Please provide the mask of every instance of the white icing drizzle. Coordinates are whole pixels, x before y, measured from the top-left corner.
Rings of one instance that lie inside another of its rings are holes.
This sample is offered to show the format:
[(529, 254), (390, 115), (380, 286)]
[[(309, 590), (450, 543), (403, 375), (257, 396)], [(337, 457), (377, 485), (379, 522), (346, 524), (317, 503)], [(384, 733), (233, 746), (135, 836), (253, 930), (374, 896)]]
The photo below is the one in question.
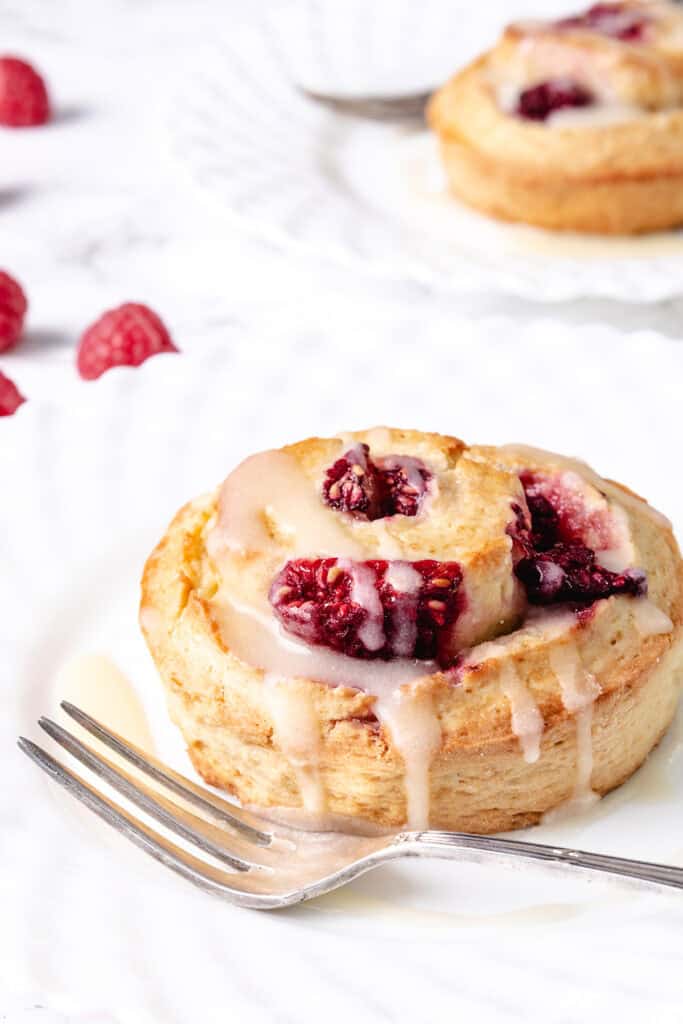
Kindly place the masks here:
[(422, 583), (422, 576), (407, 561), (395, 561), (390, 563), (385, 576), (386, 581), (401, 597), (392, 608), (393, 648), (399, 656), (409, 656), (414, 649), (417, 635), (416, 611), (419, 591)]
[(514, 735), (518, 738), (524, 759), (528, 763), (535, 763), (540, 755), (540, 744), (544, 728), (544, 722), (537, 703), (512, 662), (508, 661), (501, 664), (500, 681), (503, 692), (510, 702), (512, 728)]
[(267, 672), (264, 678), (266, 702), (272, 719), (275, 741), (295, 772), (304, 810), (314, 815), (323, 815), (326, 811), (326, 797), (319, 767), (320, 741), (319, 727), (311, 697), (305, 692), (291, 685), (287, 680)]
[(558, 817), (590, 806), (600, 798), (591, 788), (591, 780), (593, 764), (592, 725), (594, 705), (601, 691), (598, 681), (582, 667), (578, 647), (571, 641), (559, 647), (551, 648), (549, 655), (551, 667), (557, 677), (565, 709), (576, 719), (576, 776), (572, 796), (560, 806), (544, 816), (544, 821), (553, 820)]
[(285, 633), (276, 621), (269, 608), (260, 609), (250, 605), (239, 603), (233, 595), (220, 591), (213, 604), (220, 621), (222, 636), (230, 651), (247, 664), (283, 678), (300, 678), (322, 682), (332, 686), (344, 686), (361, 689), (375, 695), (389, 688), (396, 688), (405, 683), (434, 674), (440, 670), (434, 662), (409, 659), (395, 659), (391, 661), (355, 659), (322, 646), (308, 645)]
[(361, 563), (339, 558), (336, 565), (351, 577), (351, 588), (350, 597), (352, 602), (356, 604), (366, 612), (366, 618), (358, 631), (358, 637), (368, 651), (374, 652), (379, 650), (386, 644), (386, 638), (384, 630), (384, 613), (382, 604), (375, 584), (376, 580), (375, 573), (369, 568)]
[(441, 725), (435, 712), (431, 691), (417, 683), (383, 693), (375, 702), (374, 709), (380, 722), (388, 729), (393, 743), (404, 760), (406, 807), (406, 820), (409, 828), (418, 831), (429, 828), (430, 796), (430, 771), (432, 759), (441, 746)]
[(667, 634), (673, 631), (674, 625), (670, 617), (645, 596), (633, 600), (632, 604), (634, 621), (641, 636), (646, 637)]
[(331, 514), (321, 501), (318, 493), (292, 456), (280, 451), (267, 451), (248, 458), (229, 475), (220, 491), (218, 520), (208, 539), (209, 553), (218, 558), (223, 549), (244, 553), (266, 548), (273, 543), (266, 524), (267, 517), (274, 521), (290, 543), (290, 557), (332, 555), (363, 559), (363, 549), (343, 526), (339, 517)]
[(637, 564), (637, 553), (631, 536), (628, 516), (625, 509), (613, 503), (609, 508), (611, 531), (610, 548), (596, 549), (596, 555), (598, 563), (613, 572), (621, 573)]

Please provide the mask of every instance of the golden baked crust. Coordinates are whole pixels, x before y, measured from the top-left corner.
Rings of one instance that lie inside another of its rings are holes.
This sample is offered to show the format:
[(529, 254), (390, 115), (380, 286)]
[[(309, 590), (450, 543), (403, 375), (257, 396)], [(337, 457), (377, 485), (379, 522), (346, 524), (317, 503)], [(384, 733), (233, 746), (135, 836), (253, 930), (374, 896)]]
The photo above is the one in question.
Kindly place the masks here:
[[(592, 789), (601, 795), (623, 782), (640, 765), (670, 723), (677, 704), (683, 660), (683, 578), (681, 558), (670, 528), (642, 499), (592, 474), (589, 468), (533, 449), (468, 448), (456, 439), (389, 430), (386, 444), (397, 450), (421, 451), (431, 466), (442, 465), (445, 475), (464, 458), (480, 466), (482, 483), (524, 470), (572, 473), (591, 486), (627, 521), (638, 563), (648, 572), (650, 600), (671, 619), (672, 630), (650, 636), (636, 625), (636, 598), (617, 596), (597, 602), (588, 616), (558, 615), (549, 629), (530, 622), (500, 638), (470, 649), (456, 674), (438, 670), (417, 685), (430, 696), (442, 738), (429, 767), (430, 826), (484, 833), (528, 826), (572, 795), (579, 758), (577, 714), (566, 706), (555, 668), (562, 653), (575, 652), (584, 670), (599, 680), (600, 692), (592, 708), (592, 768), (589, 772)], [(222, 582), (206, 545), (217, 520), (218, 493), (189, 503), (178, 514), (146, 564), (142, 581), (141, 626), (166, 688), (170, 715), (184, 734), (191, 759), (206, 781), (230, 791), (245, 804), (283, 808), (302, 807), (302, 770), (279, 744), (262, 670), (244, 662), (226, 644), (217, 597)], [(405, 761), (389, 730), (375, 720), (376, 697), (362, 690), (299, 678), (286, 684), (310, 707), (319, 741), (316, 770), (327, 811), (393, 828), (405, 824), (407, 813)], [(504, 682), (511, 665), (536, 703), (544, 722), (539, 759), (532, 764), (523, 759)], [(286, 449), (310, 472), (340, 455), (340, 439), (314, 439)], [(357, 441), (369, 436), (364, 432), (350, 436)]]
[[(501, 220), (520, 221), (552, 229), (604, 234), (627, 234), (660, 230), (683, 224), (683, 15), (673, 4), (645, 4), (652, 13), (654, 28), (642, 44), (610, 39), (592, 31), (559, 29), (556, 23), (532, 22), (509, 27), (497, 45), (454, 77), (432, 98), (428, 113), (429, 123), (437, 135), (450, 190), (465, 202)], [(598, 106), (575, 112), (560, 111), (545, 122), (518, 117), (503, 98), (550, 79), (573, 81), (591, 93)], [(594, 124), (584, 117), (589, 111), (596, 111)], [(642, 2), (619, 6), (643, 7)]]

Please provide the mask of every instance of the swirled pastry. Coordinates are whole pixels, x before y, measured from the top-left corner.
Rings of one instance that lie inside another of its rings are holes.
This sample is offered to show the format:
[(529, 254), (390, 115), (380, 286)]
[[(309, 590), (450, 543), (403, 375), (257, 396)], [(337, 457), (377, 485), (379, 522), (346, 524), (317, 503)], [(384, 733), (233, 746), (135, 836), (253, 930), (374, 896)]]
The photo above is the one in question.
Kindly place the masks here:
[(568, 800), (586, 802), (622, 783), (640, 765), (672, 720), (679, 694), (683, 600), (681, 559), (668, 522), (642, 499), (593, 473), (586, 465), (533, 449), (472, 447), (442, 435), (378, 428), (341, 437), (311, 440), (251, 457), (235, 469), (217, 492), (184, 506), (147, 562), (142, 583), (141, 625), (165, 685), (172, 717), (184, 734), (193, 763), (207, 781), (230, 791), (246, 804), (344, 816), (382, 827), (432, 827), (488, 832), (529, 825)]
[(486, 213), (505, 220), (522, 221), (547, 228), (610, 234), (627, 234), (668, 228), (683, 223), (683, 11), (678, 5), (657, 0), (627, 0), (617, 3), (600, 3), (575, 16), (549, 22), (533, 21), (510, 25), (494, 48), (456, 75), (431, 99), (429, 120), (438, 137), (450, 189), (456, 196)]

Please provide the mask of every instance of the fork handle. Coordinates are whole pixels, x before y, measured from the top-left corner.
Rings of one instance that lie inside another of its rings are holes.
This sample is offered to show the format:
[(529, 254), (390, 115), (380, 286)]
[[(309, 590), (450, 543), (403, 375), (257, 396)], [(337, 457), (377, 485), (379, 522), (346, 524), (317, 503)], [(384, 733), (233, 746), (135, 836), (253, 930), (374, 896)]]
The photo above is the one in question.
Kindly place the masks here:
[(402, 833), (398, 838), (399, 847), (403, 855), (475, 862), (482, 862), (492, 857), (500, 862), (515, 859), (523, 861), (534, 861), (597, 872), (657, 885), (683, 889), (683, 867), (660, 864), (553, 846), (487, 836), (435, 831)]

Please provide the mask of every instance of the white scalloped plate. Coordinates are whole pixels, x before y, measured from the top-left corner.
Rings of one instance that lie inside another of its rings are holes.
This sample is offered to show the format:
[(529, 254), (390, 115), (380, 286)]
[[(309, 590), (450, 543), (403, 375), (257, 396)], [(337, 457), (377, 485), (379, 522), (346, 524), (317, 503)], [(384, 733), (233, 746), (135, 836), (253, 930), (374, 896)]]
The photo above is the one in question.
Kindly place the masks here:
[[(75, 653), (102, 652), (114, 657), (147, 709), (158, 751), (185, 772), (190, 765), (166, 716), (159, 682), (137, 631), (137, 583), (143, 561), (178, 505), (215, 484), (247, 452), (298, 437), (382, 421), (455, 432), (486, 443), (520, 440), (590, 457), (596, 466), (647, 494), (681, 524), (683, 499), (677, 473), (681, 348), (650, 334), (620, 336), (605, 328), (571, 329), (544, 321), (523, 329), (500, 319), (477, 325), (450, 322), (435, 330), (406, 322), (392, 331), (340, 323), (317, 333), (272, 331), (193, 356), (158, 356), (136, 370), (114, 370), (95, 383), (77, 383), (54, 402), (31, 402), (0, 425), (3, 656), (0, 662), (3, 698), (0, 875), (0, 992), (25, 993), (61, 1012), (108, 1010), (107, 1021), (277, 1021), (442, 1019), (446, 1005), (477, 1020), (547, 1022), (549, 1006), (563, 1006), (563, 1018), (676, 1019), (682, 899), (628, 894), (621, 888), (523, 871), (511, 873), (433, 863), (387, 867), (318, 902), (284, 913), (249, 913), (204, 896), (156, 865), (74, 805), (12, 746), (19, 732), (41, 738), (35, 719), (55, 710), (57, 670)], [(534, 832), (538, 839), (683, 863), (681, 721), (636, 778), (583, 819)]]
[[(293, 57), (281, 47), (283, 35), (251, 28), (235, 32), (202, 55), (202, 62), (194, 74), (183, 76), (181, 92), (174, 98), (170, 123), (172, 151), (192, 177), (244, 223), (279, 244), (291, 244), (383, 277), (415, 280), (431, 286), (473, 292), (494, 291), (535, 301), (564, 301), (582, 297), (600, 297), (629, 302), (654, 302), (682, 294), (683, 231), (636, 238), (616, 239), (567, 235), (500, 223), (471, 211), (447, 195), (434, 139), (429, 134), (338, 117), (309, 102), (296, 92), (289, 75)], [(345, 68), (346, 52), (329, 31), (326, 41), (328, 63)], [(467, 52), (460, 41), (456, 54)]]

